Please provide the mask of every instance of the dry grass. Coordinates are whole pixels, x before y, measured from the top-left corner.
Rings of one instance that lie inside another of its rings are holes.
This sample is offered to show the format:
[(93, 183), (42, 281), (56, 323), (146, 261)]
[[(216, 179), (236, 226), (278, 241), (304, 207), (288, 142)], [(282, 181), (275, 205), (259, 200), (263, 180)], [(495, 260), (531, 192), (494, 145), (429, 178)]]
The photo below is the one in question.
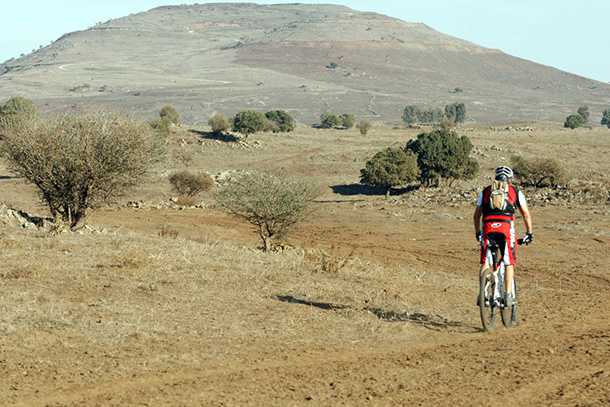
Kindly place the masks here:
[[(256, 249), (256, 237), (246, 225), (215, 210), (140, 210), (112, 208), (99, 211), (91, 221), (109, 227), (110, 233), (47, 235), (5, 227), (0, 232), (0, 292), (0, 344), (7, 357), (0, 365), (0, 374), (18, 389), (0, 394), (0, 404), (9, 404), (24, 394), (55, 391), (59, 382), (76, 387), (99, 382), (192, 367), (249, 366), (259, 359), (273, 360), (279, 348), (296, 353), (306, 345), (316, 349), (359, 343), (376, 350), (390, 343), (431, 342), (442, 339), (414, 323), (390, 323), (380, 318), (417, 312), (461, 322), (463, 331), (472, 332), (479, 322), (473, 308), (477, 254), (467, 219), (473, 207), (462, 203), (450, 208), (388, 200), (380, 196), (342, 194), (328, 188), (317, 204), (317, 213), (288, 236), (292, 246), (267, 255)], [(282, 167), (291, 175), (307, 175), (320, 186), (352, 184), (368, 155), (386, 145), (402, 145), (417, 132), (374, 127), (365, 139), (355, 131), (320, 131), (302, 128), (289, 137), (255, 136), (263, 145), (257, 149), (237, 149), (221, 143), (192, 143), (194, 171), (214, 172), (245, 167), (272, 171)], [(534, 250), (525, 251), (522, 277), (524, 300), (540, 313), (528, 309), (528, 318), (545, 315), (539, 293), (571, 295), (564, 287), (606, 277), (604, 261), (589, 252), (607, 241), (608, 208), (594, 208), (533, 208), (539, 237)], [(499, 134), (479, 130), (468, 132), (478, 149), (484, 171), (516, 152), (527, 156), (564, 154), (567, 170), (603, 182), (610, 137), (603, 130), (568, 132), (552, 130), (528, 134)], [(16, 179), (3, 180), (3, 192), (17, 206), (41, 214), (31, 190)], [(166, 175), (174, 169), (163, 169), (135, 195), (124, 198), (158, 201), (170, 195)], [(582, 253), (593, 276), (560, 279), (556, 270), (585, 266), (574, 260), (574, 253)], [(486, 181), (486, 172), (472, 184), (476, 187)]]

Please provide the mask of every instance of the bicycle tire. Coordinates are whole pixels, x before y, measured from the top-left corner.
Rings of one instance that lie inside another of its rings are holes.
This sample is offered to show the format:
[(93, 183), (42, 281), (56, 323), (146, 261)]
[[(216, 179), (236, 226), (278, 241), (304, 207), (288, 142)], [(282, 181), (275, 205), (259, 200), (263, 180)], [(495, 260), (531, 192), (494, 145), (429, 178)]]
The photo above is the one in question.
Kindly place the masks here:
[[(495, 302), (493, 298), (493, 294), (495, 289), (491, 275), (490, 271), (488, 269), (480, 275), (479, 300), (480, 317), (483, 328), (484, 331), (489, 332), (495, 331), (496, 323), (496, 309)], [(486, 291), (487, 282), (490, 281), (489, 289), (490, 297)], [(486, 306), (486, 300), (488, 300), (488, 306)]]
[(513, 303), (511, 307), (502, 307), (501, 313), (501, 317), (503, 324), (506, 328), (512, 328), (518, 324), (518, 293), (516, 281), (513, 281), (515, 303)]

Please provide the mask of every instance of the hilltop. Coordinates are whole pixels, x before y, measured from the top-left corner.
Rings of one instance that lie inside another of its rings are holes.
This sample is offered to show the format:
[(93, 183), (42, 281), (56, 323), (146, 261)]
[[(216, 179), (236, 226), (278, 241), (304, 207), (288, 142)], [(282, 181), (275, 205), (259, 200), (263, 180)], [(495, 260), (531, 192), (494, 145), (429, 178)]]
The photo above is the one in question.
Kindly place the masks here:
[(376, 120), (398, 122), (405, 104), (443, 105), (455, 101), (465, 101), (472, 119), (481, 122), (500, 122), (542, 120), (561, 120), (581, 104), (589, 104), (594, 111), (607, 106), (610, 86), (515, 57), (440, 33), (423, 24), (407, 22), (379, 14), (356, 11), (346, 7), (330, 5), (260, 5), (245, 3), (226, 3), (185, 6), (167, 6), (101, 23), (86, 30), (66, 34), (50, 45), (18, 59), (10, 60), (0, 65), (0, 100), (19, 93), (34, 99), (47, 110), (64, 110), (73, 108), (106, 106), (150, 116), (164, 103), (174, 103), (190, 122), (204, 122), (213, 111), (231, 113), (243, 108), (261, 109), (284, 108), (294, 113), (300, 121), (311, 123), (325, 110), (347, 111)]

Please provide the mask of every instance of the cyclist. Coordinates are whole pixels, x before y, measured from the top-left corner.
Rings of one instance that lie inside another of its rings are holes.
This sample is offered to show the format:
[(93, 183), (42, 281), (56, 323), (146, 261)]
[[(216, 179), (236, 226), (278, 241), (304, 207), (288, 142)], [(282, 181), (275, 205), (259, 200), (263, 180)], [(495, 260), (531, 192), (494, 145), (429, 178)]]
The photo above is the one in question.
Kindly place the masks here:
[(510, 306), (515, 302), (513, 292), (513, 277), (516, 261), (515, 212), (517, 208), (523, 217), (527, 232), (523, 240), (524, 245), (533, 242), (533, 233), (531, 217), (524, 194), (512, 184), (513, 172), (511, 168), (504, 166), (495, 169), (495, 180), (479, 194), (475, 211), (473, 216), (476, 238), (481, 244), (481, 273), (485, 272), (489, 267), (486, 255), (489, 235), (493, 234), (494, 239), (498, 242), (505, 265), (505, 306)]

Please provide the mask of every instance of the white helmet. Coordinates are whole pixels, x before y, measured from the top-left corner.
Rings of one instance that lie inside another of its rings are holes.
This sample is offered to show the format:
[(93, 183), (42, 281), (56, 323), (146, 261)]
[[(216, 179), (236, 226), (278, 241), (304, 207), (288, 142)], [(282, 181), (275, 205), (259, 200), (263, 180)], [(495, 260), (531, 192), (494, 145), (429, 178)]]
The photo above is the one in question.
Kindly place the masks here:
[(513, 170), (509, 167), (505, 166), (501, 166), (495, 169), (495, 179), (499, 181), (508, 181), (508, 180), (513, 178), (514, 176)]

